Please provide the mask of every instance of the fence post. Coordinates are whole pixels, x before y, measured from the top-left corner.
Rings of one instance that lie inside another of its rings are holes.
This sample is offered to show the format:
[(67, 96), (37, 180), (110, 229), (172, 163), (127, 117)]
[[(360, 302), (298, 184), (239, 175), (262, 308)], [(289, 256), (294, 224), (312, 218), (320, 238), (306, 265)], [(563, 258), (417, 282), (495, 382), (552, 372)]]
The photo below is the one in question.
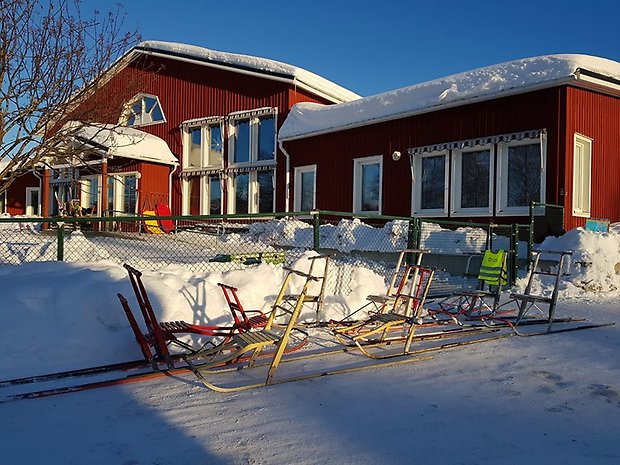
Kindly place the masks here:
[(530, 204), (529, 208), (530, 224), (528, 244), (528, 266), (531, 261), (532, 257), (532, 250), (534, 242), (535, 233), (534, 226), (534, 213), (535, 203), (533, 200)]
[(494, 223), (490, 222), (487, 228), (487, 234), (486, 249), (488, 250), (492, 250), (492, 238), (493, 230), (492, 232), (493, 224)]
[(57, 222), (57, 261), (64, 261), (64, 222)]
[(316, 211), (310, 212), (313, 216), (313, 249), (318, 252), (320, 248), (320, 212)]
[(407, 249), (419, 249), (419, 238), (418, 234), (419, 230), (419, 218), (411, 217), (408, 223)]
[(518, 224), (511, 224), (510, 244), (511, 254), (510, 279), (510, 286), (514, 285), (516, 281), (517, 271), (518, 267), (517, 265), (518, 255), (519, 233)]

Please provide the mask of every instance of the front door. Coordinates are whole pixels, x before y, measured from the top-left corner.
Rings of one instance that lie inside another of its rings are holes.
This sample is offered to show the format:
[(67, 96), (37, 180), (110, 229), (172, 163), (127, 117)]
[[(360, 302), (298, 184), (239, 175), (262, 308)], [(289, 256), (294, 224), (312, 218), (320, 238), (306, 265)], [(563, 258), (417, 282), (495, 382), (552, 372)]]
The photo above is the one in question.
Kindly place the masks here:
[(31, 216), (40, 216), (40, 188), (35, 188), (30, 187), (26, 189), (26, 205), (25, 211), (26, 215)]

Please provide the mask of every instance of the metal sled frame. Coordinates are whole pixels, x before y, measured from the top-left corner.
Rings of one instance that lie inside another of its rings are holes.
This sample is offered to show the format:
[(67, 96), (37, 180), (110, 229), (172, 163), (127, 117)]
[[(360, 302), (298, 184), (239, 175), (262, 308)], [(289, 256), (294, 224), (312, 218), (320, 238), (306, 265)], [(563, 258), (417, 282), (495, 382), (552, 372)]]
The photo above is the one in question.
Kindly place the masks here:
[[(243, 332), (232, 335), (229, 342), (220, 345), (212, 349), (204, 350), (183, 358), (190, 368), (198, 378), (207, 388), (220, 392), (232, 392), (271, 384), (286, 348), (293, 330), (300, 330), (295, 327), (311, 282), (320, 280), (320, 278), (292, 269), (288, 270), (267, 322), (263, 329), (253, 332)], [(263, 350), (271, 346), (275, 347), (266, 379), (263, 383), (234, 387), (222, 387), (209, 382), (204, 375), (207, 370), (241, 360), (245, 354), (251, 354), (246, 365), (251, 368)], [(288, 305), (282, 305), (291, 281), (295, 275), (305, 278), (305, 282), (292, 310)], [(283, 315), (289, 320), (285, 323), (277, 324), (276, 319)], [(193, 361), (202, 359), (209, 359), (207, 363), (198, 364)], [(282, 332), (277, 334), (274, 330), (277, 326), (283, 328)]]
[[(569, 274), (568, 270), (569, 262), (573, 252), (561, 251), (548, 251), (534, 250), (533, 253), (533, 258), (530, 269), (528, 281), (524, 293), (511, 293), (510, 297), (518, 302), (518, 315), (512, 327), (514, 332), (519, 335), (524, 335), (517, 330), (519, 325), (530, 310), (535, 309), (547, 318), (547, 333), (552, 332), (552, 328), (559, 290), (559, 285), (562, 277)], [(554, 277), (554, 287), (550, 296), (532, 294), (532, 288), (536, 279), (540, 279), (541, 276), (550, 276)], [(557, 257), (554, 261), (555, 270), (546, 271), (541, 268), (540, 259), (543, 254)], [(541, 305), (547, 305), (547, 314), (541, 307)]]
[[(378, 359), (410, 354), (410, 349), (425, 301), (434, 276), (435, 270), (417, 265), (411, 265), (409, 270), (413, 274), (407, 281), (407, 285), (400, 288), (387, 312), (380, 312), (371, 316), (365, 321), (343, 328), (334, 328), (333, 333), (340, 342), (345, 343), (352, 341), (365, 356)], [(370, 342), (385, 342), (389, 332), (398, 327), (402, 327), (404, 338), (404, 344), (402, 352), (381, 356), (370, 353), (365, 346)], [(379, 339), (370, 339), (377, 334)]]
[(413, 255), (417, 256), (415, 266), (420, 266), (422, 261), (423, 256), (429, 250), (415, 249), (406, 249), (401, 251), (385, 293), (380, 295), (367, 295), (368, 302), (364, 305), (342, 319), (338, 321), (330, 321), (329, 326), (336, 330), (339, 326), (344, 325), (343, 331), (346, 331), (346, 325), (354, 321), (351, 317), (368, 307), (374, 305), (374, 312), (383, 313), (389, 311), (394, 304), (396, 298), (409, 283), (414, 274), (413, 265), (410, 264), (410, 259)]
[[(320, 288), (318, 293), (310, 294), (309, 292), (304, 299), (304, 306), (313, 309), (316, 315), (316, 321), (318, 322), (320, 317), (320, 313), (323, 307), (325, 290), (326, 287), (330, 255), (315, 255), (317, 256), (307, 257), (310, 262), (310, 266), (307, 274), (314, 276), (320, 284)], [(286, 294), (283, 298), (283, 304), (287, 303), (292, 308), (294, 307), (298, 299), (298, 294)], [(317, 262), (323, 260), (323, 271), (320, 275), (316, 273)]]
[[(429, 315), (438, 322), (453, 322), (457, 324), (463, 324), (461, 318), (468, 320), (495, 316), (501, 306), (499, 303), (503, 287), (507, 282), (507, 254), (503, 249), (496, 252), (486, 250), (482, 259), (478, 276), (478, 288), (474, 290), (462, 290), (437, 303), (440, 309), (428, 311)], [(471, 262), (472, 254), (468, 261), (468, 269)]]

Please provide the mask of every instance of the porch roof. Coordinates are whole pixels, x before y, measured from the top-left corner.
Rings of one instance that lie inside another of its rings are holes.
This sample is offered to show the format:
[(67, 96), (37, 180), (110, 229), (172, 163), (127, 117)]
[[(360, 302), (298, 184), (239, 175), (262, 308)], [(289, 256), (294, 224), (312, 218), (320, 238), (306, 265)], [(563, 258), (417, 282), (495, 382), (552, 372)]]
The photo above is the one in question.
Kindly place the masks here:
[(70, 131), (72, 137), (83, 143), (92, 147), (109, 157), (121, 157), (176, 166), (179, 162), (164, 140), (154, 135), (129, 127), (120, 127), (116, 125), (93, 123), (83, 123), (76, 121), (70, 121), (64, 127)]

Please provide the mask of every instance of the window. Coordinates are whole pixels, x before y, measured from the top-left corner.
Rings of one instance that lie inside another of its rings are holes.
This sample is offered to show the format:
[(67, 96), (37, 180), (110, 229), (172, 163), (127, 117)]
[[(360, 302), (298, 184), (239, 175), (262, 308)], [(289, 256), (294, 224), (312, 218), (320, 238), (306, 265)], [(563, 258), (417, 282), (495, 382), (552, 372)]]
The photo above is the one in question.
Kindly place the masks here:
[(382, 161), (383, 157), (379, 155), (354, 160), (354, 178), (353, 209), (354, 213), (368, 213), (381, 214), (382, 190)]
[(222, 131), (221, 120), (208, 124), (184, 127), (184, 139), (183, 144), (184, 148), (183, 165), (184, 170), (199, 170), (205, 168), (222, 168)]
[(236, 116), (230, 120), (229, 130), (231, 135), (230, 140), (231, 146), (229, 163), (232, 165), (254, 163), (273, 163), (275, 160), (276, 115), (271, 113), (265, 115), (242, 118)]
[(295, 168), (294, 191), (294, 211), (309, 211), (316, 208), (316, 199), (315, 195), (316, 189), (316, 165), (309, 165)]
[(521, 141), (502, 142), (498, 144), (499, 181), (497, 186), (498, 210), (497, 215), (527, 215), (532, 201), (545, 203), (545, 167), (546, 149), (545, 138), (540, 139), (525, 139)]
[(229, 128), (228, 163), (233, 173), (229, 178), (230, 185), (228, 203), (228, 213), (270, 213), (274, 211), (275, 207), (274, 197), (275, 189), (274, 181), (276, 156), (276, 110), (269, 107), (248, 112), (229, 115)]
[(275, 207), (274, 200), (275, 189), (274, 188), (274, 171), (270, 169), (257, 171), (252, 170), (236, 173), (230, 177), (230, 184), (233, 188), (229, 190), (228, 207), (228, 212), (237, 214), (250, 213), (272, 213)]
[[(274, 211), (274, 204), (276, 153), (276, 132), (277, 108), (260, 108), (252, 111), (232, 113), (227, 116), (215, 116), (189, 120), (183, 123), (183, 171), (182, 176), (183, 214), (219, 214), (225, 211), (229, 213), (265, 213)], [(228, 139), (224, 139), (224, 123), (228, 129)], [(221, 198), (226, 186), (227, 199)], [(224, 160), (224, 150), (226, 146), (226, 160)], [(221, 185), (224, 179), (227, 185)]]
[(123, 173), (110, 176), (108, 183), (108, 210), (112, 211), (114, 215), (132, 215), (137, 213), (137, 200), (138, 178), (137, 173)]
[(413, 176), (413, 197), (412, 201), (413, 209), (413, 213), (425, 216), (447, 216), (448, 188), (448, 151), (442, 151), (440, 152), (429, 152), (415, 155), (413, 162), (414, 163)]
[(100, 176), (94, 175), (96, 176), (87, 176), (80, 179), (81, 190), (80, 197), (80, 204), (83, 209), (90, 209), (91, 213), (95, 214), (97, 206), (100, 205)]
[(585, 217), (590, 217), (591, 199), (591, 173), (592, 151), (592, 139), (586, 137), (575, 133), (574, 138), (573, 169), (573, 215)]
[(124, 112), (121, 118), (121, 124), (123, 123), (127, 126), (141, 126), (166, 122), (158, 97), (156, 96), (145, 94), (138, 94), (127, 104)]
[(41, 215), (40, 196), (40, 188), (26, 187), (26, 203), (25, 214), (29, 216)]
[(453, 149), (452, 154), (452, 190), (452, 214), (456, 216), (479, 215), (491, 215), (493, 210), (492, 197), (492, 184), (494, 173), (494, 150), (492, 145), (468, 149)]

